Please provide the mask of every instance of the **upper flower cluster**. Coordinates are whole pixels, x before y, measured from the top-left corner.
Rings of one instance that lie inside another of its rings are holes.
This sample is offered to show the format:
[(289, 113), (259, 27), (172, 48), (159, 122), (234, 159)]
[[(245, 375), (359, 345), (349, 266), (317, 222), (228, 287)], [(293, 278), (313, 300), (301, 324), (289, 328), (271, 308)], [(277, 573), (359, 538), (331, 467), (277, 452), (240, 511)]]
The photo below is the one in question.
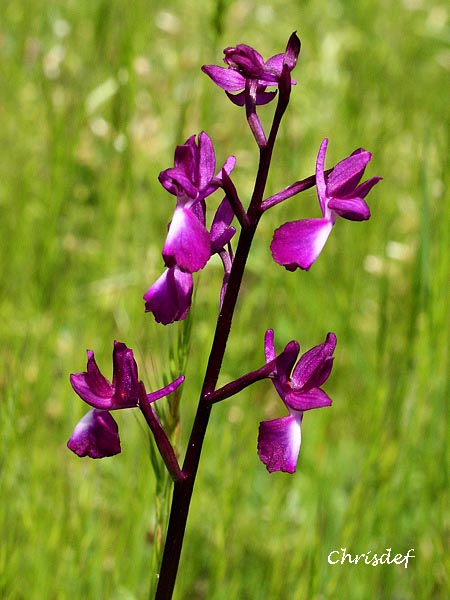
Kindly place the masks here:
[(267, 139), (263, 126), (257, 114), (257, 106), (267, 104), (277, 96), (277, 90), (267, 91), (267, 88), (278, 87), (279, 97), (274, 124), (279, 121), (288, 103), (291, 86), (297, 82), (291, 80), (291, 72), (296, 65), (300, 50), (300, 41), (295, 32), (289, 38), (285, 52), (273, 56), (266, 61), (254, 48), (244, 44), (240, 44), (235, 47), (229, 47), (224, 50), (224, 61), (228, 67), (221, 67), (214, 65), (206, 65), (201, 68), (220, 88), (224, 89), (230, 100), (238, 106), (245, 106), (247, 121), (257, 143), (260, 148), (266, 147)]
[(256, 105), (264, 105), (271, 101), (276, 95), (276, 91), (266, 91), (267, 87), (278, 86), (284, 76), (292, 71), (295, 67), (300, 50), (300, 41), (294, 33), (290, 38), (285, 52), (273, 56), (266, 61), (256, 50), (246, 44), (240, 44), (235, 47), (228, 47), (224, 49), (224, 61), (228, 67), (222, 67), (214, 65), (204, 65), (201, 70), (206, 74), (220, 87), (225, 91), (232, 102), (240, 106), (244, 106), (246, 93), (252, 95)]

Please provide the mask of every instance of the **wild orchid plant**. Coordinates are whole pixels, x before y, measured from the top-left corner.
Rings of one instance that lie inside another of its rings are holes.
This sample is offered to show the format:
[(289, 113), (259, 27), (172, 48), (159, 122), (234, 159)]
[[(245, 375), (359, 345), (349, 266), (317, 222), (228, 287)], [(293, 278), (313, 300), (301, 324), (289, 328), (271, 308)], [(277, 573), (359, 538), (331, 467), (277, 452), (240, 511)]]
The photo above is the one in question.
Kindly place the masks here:
[[(132, 349), (119, 342), (114, 343), (112, 384), (101, 374), (92, 351), (88, 351), (87, 372), (71, 375), (72, 388), (92, 408), (77, 425), (67, 446), (78, 455), (100, 458), (120, 453), (119, 429), (110, 411), (139, 407), (154, 437), (155, 442), (173, 482), (172, 504), (156, 594), (158, 600), (172, 598), (192, 492), (211, 410), (214, 404), (232, 396), (259, 380), (270, 378), (289, 415), (260, 423), (257, 448), (259, 458), (269, 471), (295, 472), (300, 448), (302, 419), (305, 411), (332, 405), (332, 401), (322, 388), (332, 369), (336, 338), (333, 333), (328, 333), (324, 342), (307, 351), (298, 359), (300, 348), (298, 341), (290, 341), (279, 354), (275, 349), (273, 329), (266, 331), (264, 340), (265, 364), (218, 389), (217, 384), (249, 251), (260, 219), (268, 209), (316, 185), (322, 217), (284, 223), (274, 233), (271, 249), (274, 260), (288, 270), (309, 269), (317, 259), (339, 216), (354, 221), (369, 220), (370, 212), (364, 198), (380, 178), (374, 177), (359, 183), (372, 154), (360, 148), (329, 170), (325, 170), (326, 138), (320, 145), (314, 175), (290, 185), (275, 195), (265, 198), (265, 189), (274, 146), (281, 121), (289, 102), (292, 84), (291, 73), (296, 65), (300, 50), (300, 41), (295, 32), (290, 36), (285, 52), (264, 60), (256, 50), (244, 44), (224, 49), (225, 67), (208, 65), (201, 68), (235, 105), (245, 108), (246, 118), (259, 150), (259, 164), (251, 199), (246, 209), (231, 179), (236, 160), (232, 155), (216, 173), (215, 151), (210, 137), (204, 132), (189, 138), (175, 150), (174, 166), (160, 173), (159, 179), (163, 187), (177, 199), (162, 253), (166, 269), (144, 295), (146, 311), (152, 313), (156, 321), (165, 325), (185, 319), (191, 307), (193, 287), (193, 274), (206, 266), (212, 255), (218, 254), (223, 263), (224, 275), (219, 297), (219, 311), (209, 359), (183, 464), (178, 463), (177, 453), (154, 407), (155, 402), (173, 393), (184, 380), (182, 375), (161, 389), (148, 394), (139, 376)], [(208, 197), (219, 189), (225, 194), (208, 231), (206, 214)], [(276, 100), (276, 105), (271, 126), (267, 136), (256, 108)], [(240, 230), (236, 251), (231, 245), (237, 230), (232, 224), (235, 219)]]

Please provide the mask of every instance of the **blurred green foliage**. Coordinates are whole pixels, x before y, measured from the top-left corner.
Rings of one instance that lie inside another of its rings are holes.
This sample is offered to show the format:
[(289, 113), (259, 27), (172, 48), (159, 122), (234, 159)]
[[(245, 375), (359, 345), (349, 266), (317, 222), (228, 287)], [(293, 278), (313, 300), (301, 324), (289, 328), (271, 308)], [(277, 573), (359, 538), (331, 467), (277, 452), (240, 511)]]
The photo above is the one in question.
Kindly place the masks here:
[[(158, 172), (172, 164), (174, 146), (204, 128), (213, 138), (220, 164), (231, 152), (238, 157), (234, 179), (243, 200), (250, 195), (258, 154), (242, 114), (200, 71), (201, 64), (220, 63), (222, 47), (242, 42), (255, 46), (266, 57), (282, 50), (294, 28), (303, 42), (291, 103), (281, 129), (268, 186), (268, 195), (312, 172), (320, 140), (329, 136), (328, 167), (361, 145), (374, 153), (367, 174), (385, 178), (369, 196), (373, 219), (361, 225), (340, 220), (320, 258), (309, 273), (288, 273), (271, 260), (269, 245), (273, 229), (285, 220), (319, 214), (314, 190), (273, 209), (263, 219), (246, 274), (223, 372), (223, 382), (262, 365), (264, 329), (275, 328), (278, 347), (295, 337), (306, 348), (321, 342), (329, 329), (339, 337), (334, 371), (326, 386), (334, 407), (304, 416), (303, 445), (296, 475), (267, 474), (255, 453), (258, 421), (284, 414), (269, 382), (260, 383), (215, 408), (208, 433), (183, 550), (176, 598), (224, 599), (443, 598), (449, 595), (448, 394), (449, 169), (448, 160), (450, 30), (448, 6), (436, 0), (360, 1), (229, 0), (112, 2), (3, 0), (0, 28), (0, 145), (1, 333), (0, 382), (0, 596), (6, 600), (70, 598), (128, 600), (147, 597), (155, 512), (155, 484), (145, 432), (132, 410), (119, 415), (123, 454), (103, 461), (78, 460), (64, 445), (86, 408), (71, 391), (67, 374), (85, 369), (85, 348), (92, 348), (105, 375), (110, 373), (112, 342), (117, 338), (134, 348), (147, 388), (160, 384), (166, 374), (179, 325), (164, 328), (143, 312), (142, 294), (162, 271), (161, 247), (174, 202), (157, 181)], [(213, 261), (199, 277), (187, 377), (182, 402), (181, 447), (186, 440), (205, 366), (217, 310), (220, 264)], [(416, 550), (409, 566), (329, 565), (328, 553), (344, 547), (351, 553)]]

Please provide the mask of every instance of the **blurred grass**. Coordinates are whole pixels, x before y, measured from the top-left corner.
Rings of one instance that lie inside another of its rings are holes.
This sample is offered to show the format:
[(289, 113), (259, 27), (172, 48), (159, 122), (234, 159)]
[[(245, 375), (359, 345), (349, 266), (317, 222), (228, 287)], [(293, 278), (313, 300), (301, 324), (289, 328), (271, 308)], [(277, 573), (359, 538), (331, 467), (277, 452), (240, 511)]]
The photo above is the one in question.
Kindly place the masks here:
[[(35, 2), (3, 0), (0, 30), (0, 136), (1, 336), (0, 399), (0, 597), (7, 599), (129, 599), (146, 597), (150, 576), (150, 541), (154, 518), (154, 482), (143, 431), (133, 413), (118, 416), (124, 453), (106, 461), (77, 460), (64, 446), (75, 424), (86, 409), (69, 388), (68, 373), (85, 369), (85, 348), (94, 348), (100, 367), (109, 373), (113, 338), (133, 346), (148, 387), (160, 384), (169, 361), (171, 333), (143, 313), (142, 294), (162, 270), (160, 251), (174, 202), (158, 184), (157, 173), (172, 164), (174, 145), (204, 128), (215, 142), (219, 163), (233, 152), (239, 161), (234, 177), (243, 198), (251, 191), (256, 157), (242, 114), (199, 72), (203, 63), (219, 63), (224, 46), (246, 41), (268, 56), (280, 51), (295, 28), (303, 43), (292, 99), (276, 149), (268, 194), (312, 172), (320, 140), (330, 137), (328, 166), (361, 145), (374, 153), (368, 174), (385, 178), (371, 194), (372, 220), (362, 224), (339, 221), (321, 258), (308, 273), (288, 273), (272, 262), (268, 246), (273, 229), (285, 220), (319, 212), (313, 191), (274, 209), (265, 217), (249, 263), (223, 373), (224, 381), (261, 365), (264, 329), (274, 327), (279, 347), (294, 337), (306, 348), (322, 341), (328, 329), (336, 332), (339, 342), (333, 375), (325, 387), (334, 400), (334, 408), (306, 415), (298, 473), (268, 475), (256, 456), (257, 423), (283, 414), (269, 383), (261, 383), (214, 409), (187, 531), (176, 598), (222, 599), (309, 598), (442, 598), (449, 595), (448, 532), (448, 283), (449, 279), (448, 132), (449, 9), (442, 3), (424, 0), (344, 2), (245, 1), (189, 2)], [(186, 439), (208, 351), (217, 307), (218, 263), (200, 275), (184, 397), (181, 437)], [(351, 553), (416, 550), (408, 568), (328, 565), (328, 552), (344, 547)]]

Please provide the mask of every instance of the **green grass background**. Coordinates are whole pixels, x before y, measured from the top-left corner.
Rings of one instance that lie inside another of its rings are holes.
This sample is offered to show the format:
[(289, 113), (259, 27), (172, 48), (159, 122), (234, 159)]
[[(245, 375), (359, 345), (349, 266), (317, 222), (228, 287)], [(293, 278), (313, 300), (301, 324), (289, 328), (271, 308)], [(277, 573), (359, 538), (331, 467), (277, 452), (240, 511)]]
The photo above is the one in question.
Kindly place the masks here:
[[(234, 179), (244, 202), (251, 192), (257, 157), (243, 114), (200, 71), (201, 64), (220, 64), (223, 47), (245, 41), (268, 57), (283, 50), (290, 33), (296, 29), (303, 43), (292, 100), (281, 129), (268, 186), (269, 194), (313, 172), (316, 153), (323, 137), (330, 137), (327, 167), (362, 146), (374, 153), (366, 174), (385, 178), (368, 196), (373, 218), (364, 224), (339, 220), (321, 257), (308, 273), (289, 273), (272, 261), (269, 249), (273, 229), (286, 220), (320, 213), (314, 190), (273, 209), (264, 218), (249, 261), (223, 371), (223, 382), (262, 365), (264, 329), (275, 328), (278, 348), (294, 337), (305, 349), (321, 342), (331, 329), (339, 338), (334, 370), (325, 388), (334, 400), (333, 408), (305, 414), (303, 444), (296, 475), (268, 474), (256, 456), (258, 421), (285, 414), (270, 382), (263, 382), (214, 408), (190, 515), (175, 597), (179, 599), (440, 599), (449, 595), (448, 533), (448, 317), (449, 249), (448, 162), (450, 15), (444, 2), (429, 0), (297, 1), (293, 0), (118, 1), (3, 0), (0, 30), (0, 197), (1, 289), (0, 322), (0, 597), (6, 600), (139, 599), (149, 595), (151, 539), (155, 515), (155, 480), (149, 459), (147, 437), (134, 411), (118, 414), (123, 454), (103, 461), (80, 460), (66, 449), (66, 441), (86, 408), (69, 387), (68, 373), (85, 370), (85, 348), (94, 349), (101, 369), (110, 377), (112, 344), (115, 338), (133, 347), (148, 389), (161, 384), (179, 325), (165, 328), (143, 313), (142, 294), (162, 271), (161, 248), (174, 203), (157, 181), (159, 171), (172, 165), (174, 146), (204, 128), (213, 138), (219, 164), (230, 154), (238, 156)], [(211, 341), (220, 281), (220, 264), (214, 260), (197, 279), (197, 302), (193, 317), (192, 342), (182, 402), (181, 447), (188, 433)], [(394, 554), (416, 550), (407, 570), (403, 566), (329, 565), (326, 558), (332, 550), (381, 553), (391, 546)]]

